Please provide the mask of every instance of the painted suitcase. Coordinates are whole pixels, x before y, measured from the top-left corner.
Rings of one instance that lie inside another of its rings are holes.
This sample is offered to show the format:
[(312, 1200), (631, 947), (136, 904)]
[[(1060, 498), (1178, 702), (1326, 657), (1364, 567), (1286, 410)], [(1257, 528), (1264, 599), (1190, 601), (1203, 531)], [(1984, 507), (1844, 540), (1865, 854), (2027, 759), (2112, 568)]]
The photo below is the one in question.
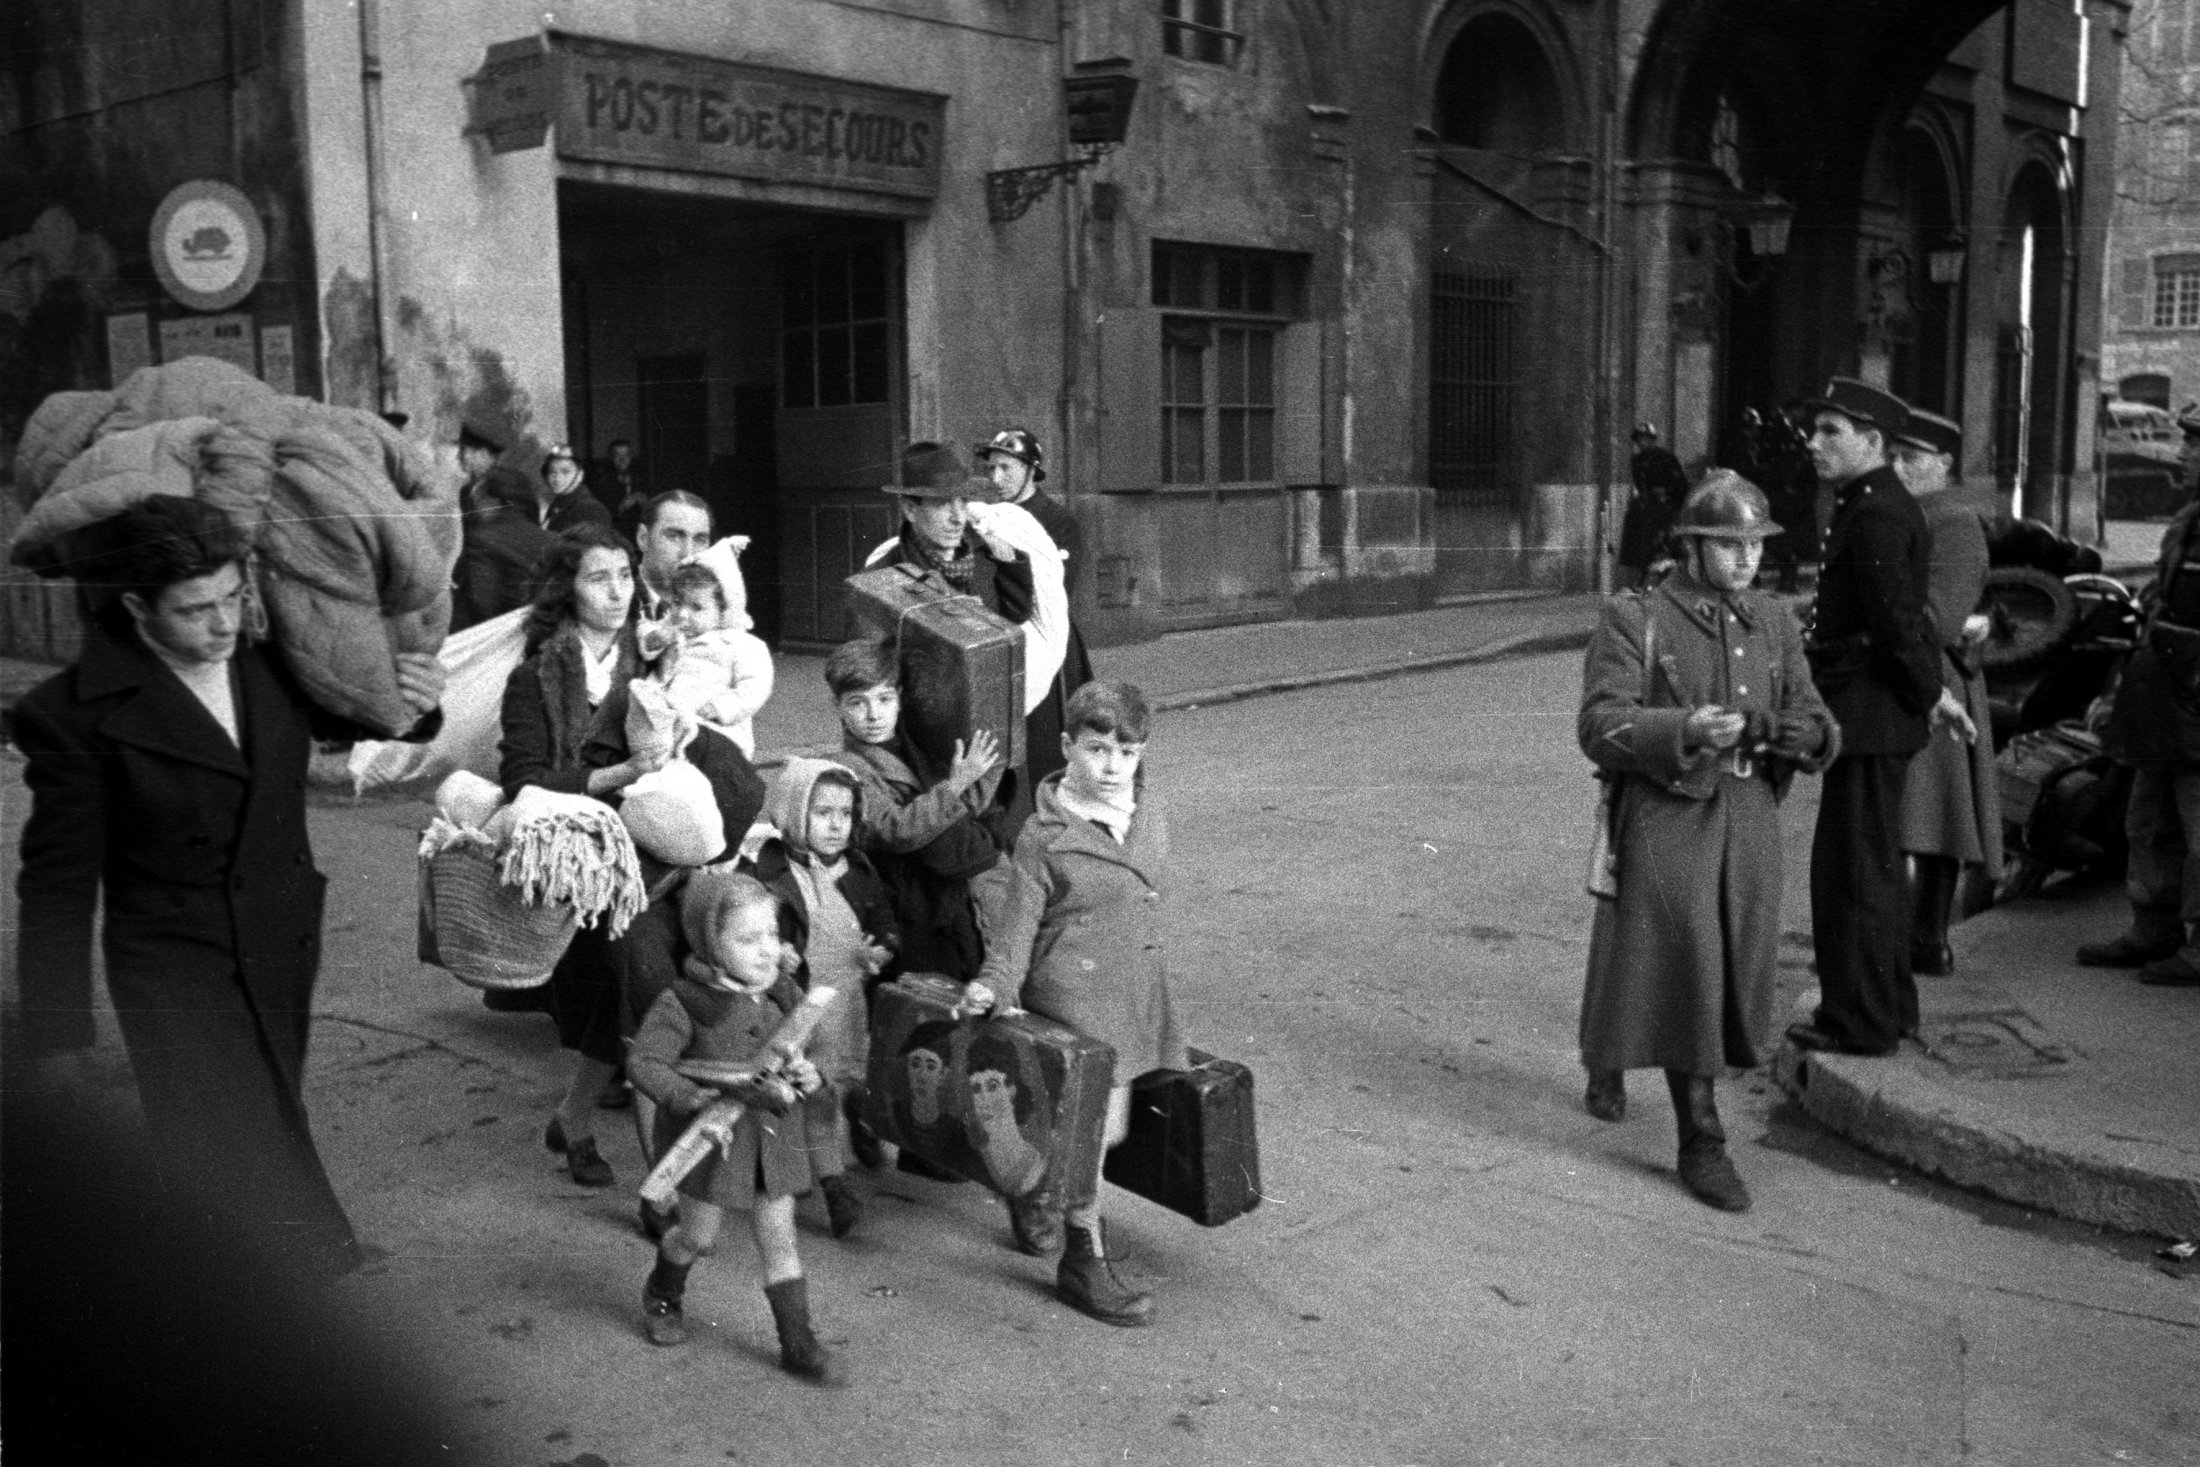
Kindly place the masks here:
[(1105, 1180), (1212, 1228), (1250, 1212), (1261, 1199), (1253, 1076), (1247, 1066), (1189, 1049), (1192, 1069), (1152, 1071), (1133, 1082), (1129, 1131), (1124, 1141), (1108, 1153), (1105, 1165)]
[(903, 675), (905, 727), (920, 749), (942, 769), (952, 760), (954, 743), (982, 727), (995, 732), (1008, 768), (1021, 765), (1025, 751), (1022, 629), (989, 610), (974, 597), (955, 593), (938, 578), (898, 564), (855, 574), (845, 582), (851, 620), (866, 634), (898, 642)]
[(940, 1168), (1013, 1196), (1030, 1190), (1048, 1178), (1090, 1179), (1094, 1172), (1115, 1064), (1113, 1048), (1036, 1014), (957, 1020), (950, 1015), (962, 985), (936, 974), (915, 974), (879, 986), (872, 1001), (866, 1118), (877, 1133)]

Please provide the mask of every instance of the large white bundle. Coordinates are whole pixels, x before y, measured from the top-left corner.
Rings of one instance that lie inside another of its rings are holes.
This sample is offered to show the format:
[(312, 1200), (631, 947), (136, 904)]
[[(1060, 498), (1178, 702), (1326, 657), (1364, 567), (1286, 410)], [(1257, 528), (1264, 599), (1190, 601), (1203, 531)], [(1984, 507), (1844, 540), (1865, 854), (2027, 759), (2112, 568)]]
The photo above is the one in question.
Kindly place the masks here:
[(447, 678), (441, 703), (443, 722), (437, 737), (427, 742), (362, 741), (354, 745), (347, 766), (356, 790), (442, 778), (459, 769), (492, 780), (499, 775), (502, 697), (511, 673), (524, 659), (525, 626), (530, 609), (522, 607), (450, 635), (437, 656)]

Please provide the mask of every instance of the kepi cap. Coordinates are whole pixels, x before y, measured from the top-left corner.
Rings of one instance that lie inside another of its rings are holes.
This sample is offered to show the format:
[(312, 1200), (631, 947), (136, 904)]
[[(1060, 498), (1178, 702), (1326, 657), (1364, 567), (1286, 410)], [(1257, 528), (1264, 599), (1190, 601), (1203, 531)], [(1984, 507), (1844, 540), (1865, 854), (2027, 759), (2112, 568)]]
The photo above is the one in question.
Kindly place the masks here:
[(1834, 376), (1821, 395), (1807, 400), (1805, 407), (1813, 412), (1826, 411), (1837, 413), (1859, 423), (1876, 428), (1891, 438), (1900, 433), (1909, 414), (1908, 406), (1895, 395), (1856, 379)]
[(987, 460), (995, 456), (1005, 456), (1019, 460), (1033, 469), (1033, 482), (1044, 481), (1047, 476), (1043, 463), (1043, 451), (1034, 435), (1024, 428), (1011, 428), (996, 434), (990, 441), (975, 448), (974, 457), (980, 460)]
[(1911, 408), (1903, 428), (1891, 435), (1893, 441), (1929, 451), (1953, 456), (1960, 450), (1962, 439), (1961, 425), (1941, 415)]
[(2187, 404), (2176, 420), (2185, 437), (2200, 438), (2200, 402)]
[(926, 441), (910, 444), (902, 453), (900, 482), (882, 486), (884, 492), (904, 498), (931, 500), (966, 499), (991, 499), (993, 491), (989, 480), (975, 476), (952, 445)]

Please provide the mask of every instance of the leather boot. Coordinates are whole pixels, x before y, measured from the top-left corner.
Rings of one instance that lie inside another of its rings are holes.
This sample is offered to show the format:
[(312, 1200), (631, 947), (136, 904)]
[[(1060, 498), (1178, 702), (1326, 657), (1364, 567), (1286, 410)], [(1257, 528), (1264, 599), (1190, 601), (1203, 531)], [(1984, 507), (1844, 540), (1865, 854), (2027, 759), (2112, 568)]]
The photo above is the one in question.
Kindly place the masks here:
[(1061, 1301), (1099, 1321), (1119, 1326), (1141, 1326), (1151, 1322), (1152, 1296), (1128, 1288), (1115, 1274), (1103, 1248), (1101, 1228), (1097, 1220), (1090, 1230), (1072, 1224), (1065, 1227), (1066, 1247), (1058, 1269), (1056, 1295)]
[(1954, 858), (1934, 855), (1916, 855), (1911, 858), (1911, 890), (1912, 914), (1910, 946), (1913, 973), (1930, 976), (1948, 976), (1954, 972), (1954, 958), (1947, 939), (1962, 866)]
[(806, 1278), (799, 1277), (767, 1286), (765, 1292), (773, 1314), (781, 1345), (781, 1365), (785, 1371), (809, 1382), (829, 1387), (848, 1384), (847, 1368), (816, 1337), (811, 1328), (807, 1304)]
[(1061, 1206), (1048, 1188), (1042, 1187), (1021, 1196), (1006, 1198), (1016, 1247), (1021, 1252), (1034, 1257), (1051, 1257), (1063, 1245), (1063, 1220)]
[(1591, 1071), (1589, 1075), (1585, 1096), (1585, 1109), (1594, 1117), (1607, 1122), (1617, 1122), (1625, 1119), (1626, 1099), (1623, 1071)]
[(685, 1342), (687, 1335), (684, 1323), (683, 1302), (686, 1283), (692, 1264), (674, 1264), (660, 1252), (645, 1285), (644, 1298), (645, 1335), (654, 1346), (674, 1346)]
[(1746, 1211), (1752, 1203), (1745, 1185), (1727, 1154), (1724, 1130), (1715, 1107), (1713, 1079), (1670, 1070), (1666, 1073), (1677, 1117), (1679, 1138), (1678, 1170), (1681, 1181), (1694, 1196), (1712, 1207), (1731, 1212)]
[(826, 1208), (831, 1236), (837, 1239), (847, 1237), (856, 1230), (864, 1214), (863, 1198), (844, 1173), (822, 1178), (820, 1185)]

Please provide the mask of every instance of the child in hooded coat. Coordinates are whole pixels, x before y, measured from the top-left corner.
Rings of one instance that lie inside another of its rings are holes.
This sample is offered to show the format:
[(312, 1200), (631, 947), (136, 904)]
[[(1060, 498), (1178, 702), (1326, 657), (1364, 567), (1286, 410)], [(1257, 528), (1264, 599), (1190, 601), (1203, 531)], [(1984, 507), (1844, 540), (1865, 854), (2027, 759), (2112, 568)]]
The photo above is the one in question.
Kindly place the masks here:
[(795, 979), (802, 990), (825, 983), (839, 991), (808, 1049), (826, 1084), (805, 1102), (813, 1135), (812, 1164), (825, 1199), (833, 1236), (846, 1237), (861, 1221), (863, 1202), (846, 1175), (844, 1155), (853, 1148), (869, 1163), (878, 1157), (860, 1116), (869, 1052), (868, 996), (902, 945), (891, 896), (868, 857), (853, 846), (862, 815), (860, 780), (845, 767), (822, 760), (792, 755), (772, 779), (763, 818), (781, 834), (761, 847), (753, 863), (755, 876), (779, 897), (783, 940), (802, 960)]
[[(679, 1223), (664, 1233), (644, 1293), (645, 1332), (653, 1345), (672, 1346), (686, 1341), (682, 1302), (689, 1272), (698, 1257), (714, 1251), (725, 1210), (747, 1210), (782, 1348), (781, 1367), (816, 1384), (840, 1384), (845, 1371), (811, 1331), (804, 1272), (795, 1246), (794, 1199), (811, 1188), (811, 1143), (806, 1108), (792, 1097), (822, 1090), (823, 1081), (811, 1060), (797, 1055), (773, 1083), (747, 1084), (731, 1094), (747, 1106), (722, 1155), (708, 1157), (681, 1181)], [(627, 1061), (631, 1082), (657, 1102), (656, 1147), (660, 1155), (720, 1093), (681, 1074), (674, 1065), (685, 1058), (737, 1065), (757, 1060), (801, 997), (785, 963), (778, 899), (753, 878), (718, 866), (695, 872), (680, 895), (681, 923), (691, 952), (671, 988), (656, 997), (635, 1035)]]

